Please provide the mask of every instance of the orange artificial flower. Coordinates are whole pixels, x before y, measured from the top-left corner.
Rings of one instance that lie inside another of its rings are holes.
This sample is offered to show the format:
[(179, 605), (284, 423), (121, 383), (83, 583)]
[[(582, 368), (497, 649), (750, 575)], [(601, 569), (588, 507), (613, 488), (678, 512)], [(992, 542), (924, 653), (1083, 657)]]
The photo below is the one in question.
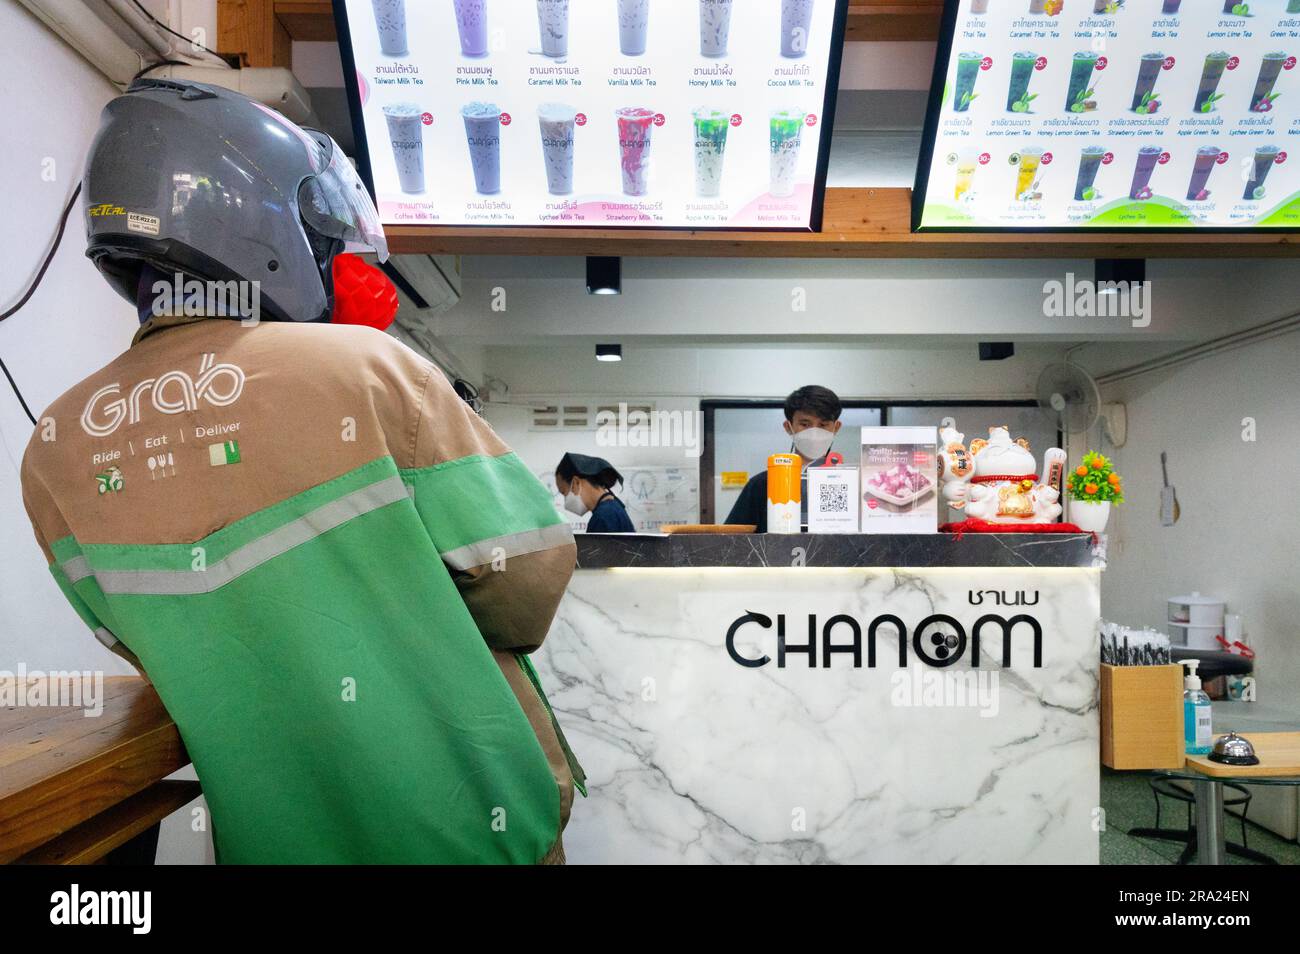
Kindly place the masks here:
[(1080, 477), (1084, 477), (1088, 474), (1088, 469), (1085, 465), (1081, 465), (1076, 468), (1076, 474)]
[(1118, 486), (1120, 482), (1120, 478), (1118, 474), (1113, 473), (1108, 476), (1109, 483), (1113, 486)]
[(1085, 492), (1090, 495), (1096, 494), (1099, 488), (1097, 484), (1093, 483), (1088, 483), (1090, 484), (1085, 485)]

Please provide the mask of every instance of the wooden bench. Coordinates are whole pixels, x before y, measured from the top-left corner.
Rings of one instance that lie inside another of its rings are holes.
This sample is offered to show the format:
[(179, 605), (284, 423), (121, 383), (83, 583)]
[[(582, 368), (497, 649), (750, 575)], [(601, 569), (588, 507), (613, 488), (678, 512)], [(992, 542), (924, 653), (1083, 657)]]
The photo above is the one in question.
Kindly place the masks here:
[(145, 850), (134, 854), (137, 859), (152, 864), (150, 845), (155, 844), (160, 821), (202, 794), (198, 782), (163, 780), (190, 763), (178, 731), (152, 686), (139, 677), (110, 677), (103, 680), (102, 712), (89, 718), (82, 707), (5, 705), (0, 708), (0, 863), (77, 864), (104, 862), (109, 854), (120, 848), (116, 861), (143, 843)]

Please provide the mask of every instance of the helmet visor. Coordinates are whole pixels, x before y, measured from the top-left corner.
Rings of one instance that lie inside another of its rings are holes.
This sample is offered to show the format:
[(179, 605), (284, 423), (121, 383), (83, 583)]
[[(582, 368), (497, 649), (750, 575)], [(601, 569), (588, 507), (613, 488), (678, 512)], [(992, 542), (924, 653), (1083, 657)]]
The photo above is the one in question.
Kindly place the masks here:
[(314, 158), (321, 172), (302, 180), (298, 196), (300, 213), (307, 224), (322, 234), (366, 247), (376, 252), (381, 263), (388, 258), (387, 244), (378, 212), (368, 192), (341, 148), (329, 135), (315, 130), (307, 130), (321, 151)]

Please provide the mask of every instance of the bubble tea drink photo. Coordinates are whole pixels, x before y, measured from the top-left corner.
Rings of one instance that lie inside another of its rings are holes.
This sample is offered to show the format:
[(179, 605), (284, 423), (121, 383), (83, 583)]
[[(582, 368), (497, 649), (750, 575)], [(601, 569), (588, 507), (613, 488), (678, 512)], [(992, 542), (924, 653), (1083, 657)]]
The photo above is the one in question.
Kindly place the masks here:
[(1229, 59), (1229, 53), (1222, 51), (1217, 51), (1208, 54), (1205, 60), (1194, 103), (1193, 111), (1197, 113), (1208, 113), (1214, 109), (1214, 104), (1219, 97), (1216, 91)]
[(1031, 201), (1034, 197), (1038, 174), (1041, 165), (1042, 149), (1021, 149), (1015, 188), (1015, 201)]
[(1081, 151), (1080, 162), (1076, 180), (1074, 196), (1075, 201), (1090, 201), (1096, 198), (1094, 182), (1106, 150), (1098, 146), (1086, 146)]
[(1031, 99), (1028, 92), (1029, 86), (1038, 57), (1036, 53), (1027, 51), (1013, 53), (1012, 59), (1011, 74), (1006, 104), (1006, 110), (1016, 112), (1030, 112)]
[(417, 105), (410, 103), (398, 103), (383, 106), (382, 110), (386, 120), (401, 192), (411, 194), (421, 193), (425, 190), (422, 135), (423, 129), (423, 110)]
[(1079, 113), (1086, 111), (1088, 102), (1093, 91), (1092, 87), (1094, 72), (1099, 56), (1095, 51), (1081, 51), (1074, 54), (1069, 79), (1065, 107), (1066, 112)]
[(954, 200), (960, 201), (971, 192), (973, 181), (977, 167), (977, 160), (974, 155), (960, 157), (956, 165), (954, 185)]
[(486, 0), (454, 0), (454, 10), (456, 18), (462, 55), (469, 57), (482, 57), (488, 54)]
[(388, 56), (405, 56), (408, 52), (405, 7), (405, 0), (371, 0), (382, 53)]
[(1131, 183), (1129, 195), (1131, 200), (1142, 200), (1152, 197), (1152, 192), (1149, 186), (1150, 179), (1162, 153), (1161, 147), (1145, 146), (1139, 150)]
[(1156, 94), (1155, 85), (1165, 61), (1164, 54), (1159, 52), (1144, 53), (1139, 62), (1139, 69), (1130, 108), (1133, 112), (1141, 109), (1145, 112), (1153, 111), (1150, 105)]
[(494, 194), (500, 192), (500, 121), (501, 111), (495, 104), (480, 102), (470, 102), (461, 109), (476, 189), (479, 194)]
[(699, 0), (700, 42), (701, 55), (707, 57), (721, 57), (727, 55), (732, 7), (732, 0)]
[(542, 53), (549, 57), (565, 57), (568, 53), (569, 23), (569, 0), (536, 0)]
[(1280, 152), (1279, 148), (1275, 146), (1261, 146), (1256, 149), (1250, 177), (1247, 182), (1243, 195), (1243, 200), (1249, 201), (1262, 199), (1265, 195), (1264, 184), (1269, 172), (1275, 164)]
[(727, 113), (707, 108), (697, 108), (693, 114), (695, 140), (694, 145), (696, 195), (702, 197), (715, 197), (720, 194), (727, 137), (731, 119)]
[(774, 197), (788, 197), (794, 195), (794, 185), (799, 163), (801, 136), (806, 114), (800, 110), (782, 110), (772, 113), (770, 121), (770, 194)]
[(959, 53), (954, 87), (953, 104), (953, 110), (957, 112), (966, 112), (975, 96), (974, 88), (983, 60), (983, 54), (971, 52)]
[(1202, 146), (1197, 151), (1194, 164), (1194, 168), (1186, 195), (1187, 201), (1203, 201), (1209, 198), (1210, 194), (1206, 187), (1210, 174), (1218, 163), (1221, 152), (1219, 146)]
[(555, 103), (542, 103), (538, 109), (544, 164), (547, 176), (549, 193), (553, 195), (567, 195), (573, 193), (573, 172), (574, 138), (576, 111), (567, 105)]
[(970, 7), (970, 13), (980, 15), (988, 13), (989, 0), (971, 0)]
[(655, 114), (652, 110), (642, 107), (623, 107), (616, 110), (619, 150), (623, 193), (630, 196), (641, 196), (647, 194), (651, 149), (651, 136), (654, 125)]
[(1260, 69), (1251, 99), (1250, 108), (1251, 112), (1268, 112), (1272, 110), (1272, 102), (1276, 97), (1273, 92), (1274, 87), (1287, 58), (1287, 54), (1282, 52), (1273, 52), (1265, 55), (1262, 60)]
[(809, 31), (813, 10), (814, 0), (782, 0), (782, 17), (781, 56), (788, 58), (798, 58), (804, 56), (808, 48)]
[(637, 56), (645, 53), (649, 8), (649, 0), (618, 0), (618, 13), (620, 52), (627, 56)]

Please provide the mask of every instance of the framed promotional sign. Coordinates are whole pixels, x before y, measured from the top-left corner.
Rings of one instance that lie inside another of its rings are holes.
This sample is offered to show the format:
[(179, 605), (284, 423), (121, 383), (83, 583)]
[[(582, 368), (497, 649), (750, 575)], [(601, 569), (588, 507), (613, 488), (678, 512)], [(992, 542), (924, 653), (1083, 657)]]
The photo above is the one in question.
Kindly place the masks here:
[(1300, 0), (947, 0), (913, 201), (913, 228), (922, 231), (1064, 230), (1163, 231), (1294, 230), (1300, 228), (1300, 157), (1294, 154), (1300, 131)]
[(385, 224), (444, 226), (819, 230), (848, 0), (333, 0), (360, 168), (372, 190)]

